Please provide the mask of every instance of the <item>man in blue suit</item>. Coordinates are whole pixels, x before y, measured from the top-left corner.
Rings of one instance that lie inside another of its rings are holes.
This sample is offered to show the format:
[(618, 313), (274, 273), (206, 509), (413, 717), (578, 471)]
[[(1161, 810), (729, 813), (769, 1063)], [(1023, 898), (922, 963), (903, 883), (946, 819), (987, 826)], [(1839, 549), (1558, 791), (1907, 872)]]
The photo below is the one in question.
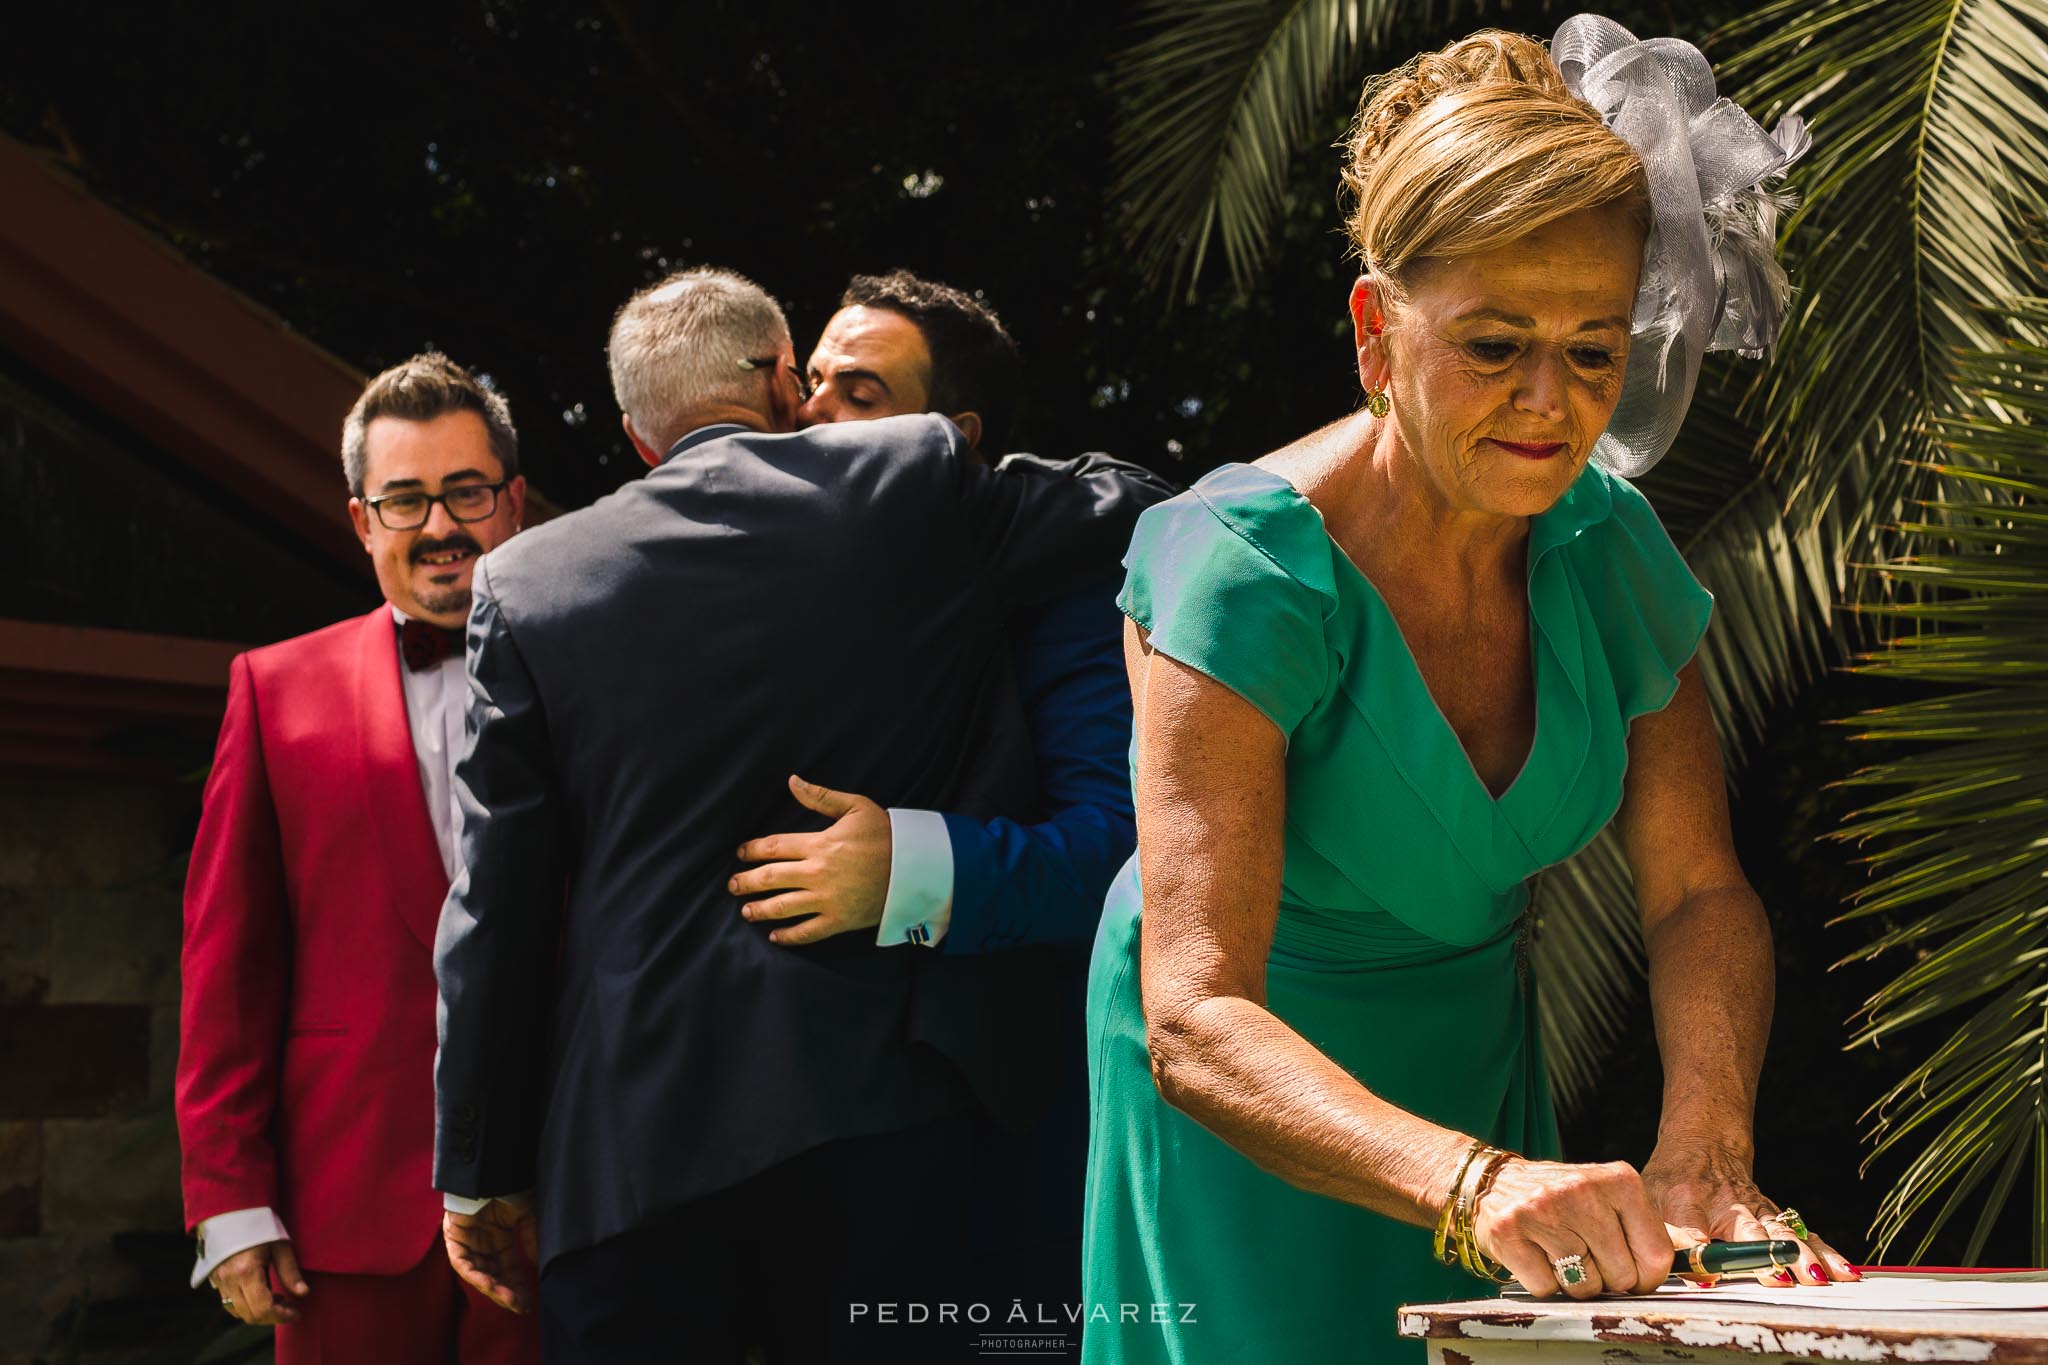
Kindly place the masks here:
[[(1031, 1128), (1016, 1133), (983, 1117), (974, 1131), (976, 1275), (980, 1296), (1000, 1312), (1021, 1301), (1039, 1333), (1081, 1335), (1064, 1310), (1079, 1297), (1080, 1219), (1086, 1144), (1085, 986), (1089, 952), (1108, 885), (1135, 845), (1128, 768), (1132, 712), (1123, 663), (1115, 567), (1106, 564), (1103, 578), (1084, 590), (1014, 614), (1008, 623), (1018, 688), (1031, 731), (1039, 803), (1025, 818), (986, 820), (959, 813), (883, 808), (852, 793), (798, 790), (797, 797), (836, 822), (821, 834), (765, 837), (741, 848), (742, 860), (768, 860), (734, 880), (740, 894), (767, 893), (753, 913), (793, 921), (776, 933), (796, 944), (851, 931), (875, 931), (879, 943), (950, 955), (978, 955), (1026, 947), (1048, 948), (1060, 956), (1061, 1031), (1045, 1045), (1059, 1054), (1058, 1098)], [(810, 395), (799, 420), (818, 424), (932, 411), (950, 417), (976, 454), (1005, 448), (1021, 372), (1015, 345), (989, 307), (956, 289), (902, 272), (855, 278), (809, 359)]]

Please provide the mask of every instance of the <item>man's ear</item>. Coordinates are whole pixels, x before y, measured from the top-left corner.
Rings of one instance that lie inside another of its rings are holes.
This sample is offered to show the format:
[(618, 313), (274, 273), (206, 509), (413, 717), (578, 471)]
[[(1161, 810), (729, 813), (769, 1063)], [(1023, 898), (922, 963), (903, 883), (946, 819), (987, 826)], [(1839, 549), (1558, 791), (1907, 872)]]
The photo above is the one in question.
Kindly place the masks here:
[(508, 484), (504, 492), (509, 502), (515, 532), (523, 527), (527, 486), (524, 476), (520, 475), (513, 478)]
[(970, 450), (979, 451), (983, 432), (983, 423), (977, 411), (967, 411), (959, 413), (949, 414), (949, 420), (960, 429)]
[(356, 533), (366, 552), (370, 551), (370, 530), (369, 523), (370, 511), (363, 499), (359, 497), (351, 497), (348, 505), (349, 515)]
[(779, 364), (769, 392), (770, 410), (767, 415), (771, 433), (784, 434), (796, 431), (799, 425), (798, 417), (804, 401), (793, 363)]
[(641, 460), (651, 468), (659, 467), (662, 462), (662, 455), (651, 447), (635, 429), (630, 416), (621, 413), (621, 426)]

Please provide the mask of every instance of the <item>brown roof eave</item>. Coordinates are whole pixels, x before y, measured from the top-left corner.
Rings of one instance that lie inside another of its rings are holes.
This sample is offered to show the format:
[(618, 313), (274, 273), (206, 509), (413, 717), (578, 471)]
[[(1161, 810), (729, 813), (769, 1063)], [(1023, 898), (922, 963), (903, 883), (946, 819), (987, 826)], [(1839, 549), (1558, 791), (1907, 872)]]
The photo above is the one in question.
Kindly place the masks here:
[[(26, 145), (0, 137), (0, 343), (309, 543), (351, 568), (364, 561), (348, 521), (337, 452), (342, 421), (366, 380), (360, 372), (289, 328), (282, 319), (185, 260), (163, 241), (93, 196), (82, 184)], [(530, 494), (528, 524), (547, 519), (556, 509), (538, 494)]]

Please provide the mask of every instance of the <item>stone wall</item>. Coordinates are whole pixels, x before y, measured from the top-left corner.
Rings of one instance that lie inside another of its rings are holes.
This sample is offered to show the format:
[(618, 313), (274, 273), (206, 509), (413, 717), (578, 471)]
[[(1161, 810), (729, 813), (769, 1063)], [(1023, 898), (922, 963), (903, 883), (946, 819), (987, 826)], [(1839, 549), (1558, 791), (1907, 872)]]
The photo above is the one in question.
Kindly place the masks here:
[(177, 1040), (180, 889), (199, 797), (198, 782), (124, 785), (27, 775), (0, 775), (0, 1365), (64, 1356), (64, 1339), (90, 1347), (118, 1317), (130, 1339), (149, 1339), (151, 1319), (170, 1320), (190, 1313), (190, 1245), (182, 1230), (172, 1092)]

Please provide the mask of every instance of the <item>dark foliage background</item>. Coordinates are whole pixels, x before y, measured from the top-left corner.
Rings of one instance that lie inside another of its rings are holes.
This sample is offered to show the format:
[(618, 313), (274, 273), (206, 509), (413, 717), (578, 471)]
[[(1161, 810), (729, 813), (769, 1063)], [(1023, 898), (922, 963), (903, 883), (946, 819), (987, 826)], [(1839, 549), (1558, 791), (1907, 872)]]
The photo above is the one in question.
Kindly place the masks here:
[(850, 273), (904, 265), (987, 294), (1024, 345), (1033, 383), (1024, 423), (1032, 445), (1047, 452), (1103, 447), (1193, 477), (1224, 456), (1250, 455), (1347, 408), (1349, 363), (1338, 332), (1344, 311), (1336, 215), (1320, 215), (1312, 250), (1252, 301), (1214, 297), (1167, 323), (1132, 291), (1104, 219), (1108, 53), (1127, 33), (1127, 4), (1064, 0), (1004, 7), (760, 5), (728, 1), (369, 5), (315, 14), (286, 6), (189, 4), (154, 7), (41, 7), (22, 17), (33, 38), (6, 44), (0, 127), (61, 151), (98, 190), (310, 335), (370, 371), (431, 343), (490, 373), (513, 403), (534, 479), (558, 501), (577, 506), (633, 474), (632, 454), (618, 435), (601, 348), (610, 313), (634, 287), (680, 265), (714, 261), (752, 275), (785, 301), (804, 354)]
[[(488, 373), (514, 404), (532, 479), (560, 504), (581, 505), (640, 471), (618, 432), (601, 350), (610, 313), (634, 287), (682, 264), (717, 263), (749, 273), (786, 301), (802, 357), (850, 273), (903, 265), (986, 294), (1021, 341), (1029, 370), (1025, 444), (1051, 455), (1103, 448), (1189, 481), (1224, 460), (1247, 459), (1347, 411), (1356, 397), (1343, 307), (1350, 276), (1335, 201), (1335, 155), (1305, 159), (1294, 174), (1279, 261), (1247, 298), (1218, 281), (1176, 306), (1139, 289), (1107, 200), (1111, 53), (1132, 38), (1129, 0), (1041, 0), (1013, 6), (769, 6), (725, 0), (370, 4), (331, 9), (185, 2), (142, 7), (44, 6), (9, 16), (0, 52), (0, 128), (59, 157), (107, 199), (367, 372), (431, 344)], [(1870, 1052), (1842, 1055), (1846, 1019), (1886, 973), (1828, 971), (1863, 932), (1822, 927), (1862, 876), (1842, 848), (1815, 843), (1845, 808), (1820, 783), (1850, 767), (1827, 721), (1883, 699), (1864, 684), (1830, 683), (1780, 719), (1740, 780), (1739, 839), (1780, 931), (1780, 1004), (1758, 1133), (1764, 1183), (1856, 1252), (1889, 1169), (1858, 1181), (1857, 1117), (1895, 1070)], [(1658, 1071), (1646, 1013), (1597, 1103), (1567, 1126), (1573, 1156), (1642, 1159), (1654, 1135)], [(1700, 38), (1744, 6), (1634, 4), (1608, 10), (1639, 30)], [(2017, 1220), (1987, 1248), (1986, 1264), (2018, 1264), (2024, 1249)], [(1511, 12), (1529, 31), (1548, 32), (1568, 9), (1530, 3)], [(1452, 14), (1411, 49), (1470, 27)]]

